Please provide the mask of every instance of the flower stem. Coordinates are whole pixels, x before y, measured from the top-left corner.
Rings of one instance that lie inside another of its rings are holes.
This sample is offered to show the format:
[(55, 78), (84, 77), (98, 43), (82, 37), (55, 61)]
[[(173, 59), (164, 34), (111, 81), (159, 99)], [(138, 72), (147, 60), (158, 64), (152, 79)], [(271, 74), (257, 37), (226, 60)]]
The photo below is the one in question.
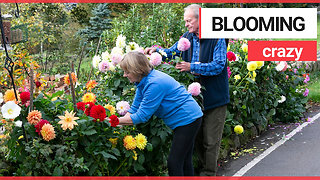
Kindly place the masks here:
[(113, 174), (112, 176), (114, 176), (119, 170), (123, 165), (128, 158), (127, 156), (122, 162), (121, 164)]
[(250, 72), (247, 73), (247, 74), (240, 82), (236, 87), (237, 87), (242, 83), (245, 78), (246, 80), (246, 78), (249, 74)]

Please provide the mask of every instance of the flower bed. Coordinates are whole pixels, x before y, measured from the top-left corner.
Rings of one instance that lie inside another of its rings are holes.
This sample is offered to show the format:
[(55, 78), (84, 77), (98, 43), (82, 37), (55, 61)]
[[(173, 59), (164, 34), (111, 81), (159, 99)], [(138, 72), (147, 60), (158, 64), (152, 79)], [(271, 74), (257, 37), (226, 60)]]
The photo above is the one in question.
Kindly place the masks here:
[[(117, 127), (117, 116), (123, 116), (130, 107), (136, 88), (123, 76), (123, 72), (118, 65), (124, 54), (131, 51), (138, 51), (143, 52), (143, 48), (133, 42), (126, 42), (125, 36), (118, 36), (115, 47), (109, 50), (104, 47), (100, 49), (100, 53), (93, 57), (94, 75), (88, 82), (78, 82), (76, 75), (71, 73), (72, 82), (75, 83), (76, 109), (71, 94), (65, 91), (51, 92), (43, 90), (41, 84), (34, 90), (33, 111), (30, 107), (30, 89), (20, 82), (19, 99), (15, 99), (14, 92), (10, 89), (5, 90), (1, 103), (1, 118), (6, 130), (1, 137), (2, 144), (0, 154), (0, 174), (5, 175), (101, 175), (105, 176), (128, 175), (162, 175), (166, 173), (165, 165), (170, 143), (171, 130), (163, 124), (161, 120), (154, 116), (145, 124), (135, 126)], [(306, 88), (309, 78), (305, 71), (304, 67), (292, 67), (285, 62), (247, 62), (247, 45), (245, 40), (232, 40), (229, 45), (227, 54), (231, 103), (228, 105), (228, 109), (222, 144), (222, 155), (228, 154), (229, 150), (238, 146), (232, 140), (239, 136), (242, 143), (264, 130), (268, 124), (278, 121), (287, 122), (300, 120), (305, 110), (304, 106), (307, 101), (308, 89)], [(162, 56), (167, 56), (163, 53), (153, 53), (149, 58), (155, 68), (172, 76), (188, 89), (192, 95), (200, 95), (200, 85), (193, 83), (193, 75), (176, 69), (174, 65), (182, 59), (178, 56), (170, 62), (162, 62)], [(71, 90), (69, 75), (66, 75), (64, 81)], [(183, 48), (188, 46), (187, 42), (183, 42)], [(44, 80), (39, 80), (40, 83), (45, 84)]]

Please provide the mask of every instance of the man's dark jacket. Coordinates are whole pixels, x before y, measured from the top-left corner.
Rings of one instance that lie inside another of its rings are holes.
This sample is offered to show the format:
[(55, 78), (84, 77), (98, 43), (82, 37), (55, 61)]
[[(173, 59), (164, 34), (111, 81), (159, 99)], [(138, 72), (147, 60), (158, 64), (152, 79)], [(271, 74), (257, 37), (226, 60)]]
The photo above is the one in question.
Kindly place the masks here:
[[(211, 109), (228, 104), (230, 102), (229, 93), (228, 75), (227, 68), (227, 61), (221, 73), (217, 75), (211, 76), (206, 76), (200, 75), (200, 84), (205, 87), (205, 90), (202, 90), (204, 110), (208, 110)], [(217, 43), (218, 39), (200, 39), (200, 49), (199, 58), (201, 63), (208, 63), (213, 61), (213, 52)], [(187, 32), (182, 36), (189, 40), (192, 46), (186, 51), (182, 52), (182, 59), (187, 62), (191, 62), (192, 56), (192, 48), (193, 42), (192, 33)]]

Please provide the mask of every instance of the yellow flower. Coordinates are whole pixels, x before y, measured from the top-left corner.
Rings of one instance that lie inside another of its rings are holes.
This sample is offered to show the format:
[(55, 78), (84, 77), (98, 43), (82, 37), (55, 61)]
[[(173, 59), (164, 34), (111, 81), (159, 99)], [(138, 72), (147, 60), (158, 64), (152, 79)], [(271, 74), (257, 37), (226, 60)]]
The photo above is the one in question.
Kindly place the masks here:
[(137, 154), (135, 150), (133, 150), (134, 155), (133, 158), (136, 162), (137, 159)]
[(124, 144), (124, 147), (128, 150), (133, 150), (135, 149), (137, 144), (136, 143), (135, 137), (134, 139), (131, 135), (126, 135), (128, 136), (125, 136), (123, 140)]
[(60, 124), (61, 124), (62, 129), (65, 130), (67, 129), (72, 130), (74, 127), (74, 125), (78, 125), (77, 122), (74, 121), (80, 118), (78, 117), (74, 117), (75, 113), (74, 114), (72, 110), (70, 113), (66, 110), (65, 112), (65, 116), (58, 116), (61, 120), (57, 123)]
[(51, 99), (52, 102), (57, 100), (58, 97), (55, 97)]
[(252, 71), (253, 78), (257, 77), (255, 76), (257, 75), (255, 71)]
[(95, 103), (96, 99), (96, 97), (94, 93), (86, 93), (82, 98), (82, 100), (84, 103), (89, 102)]
[(113, 148), (116, 147), (118, 138), (109, 138), (109, 140), (111, 143)]
[(9, 90), (8, 89), (5, 93), (3, 99), (4, 97), (4, 102), (12, 101), (16, 101), (15, 94), (13, 89)]
[(116, 110), (115, 107), (109, 104), (108, 104), (103, 107), (109, 110), (111, 115), (114, 115)]
[(49, 141), (55, 138), (55, 134), (54, 127), (50, 124), (46, 123), (46, 125), (45, 123), (41, 129), (41, 134), (44, 140)]
[(37, 110), (34, 110), (32, 111), (28, 114), (27, 119), (30, 124), (35, 125), (41, 120), (42, 116), (41, 112)]
[(147, 144), (147, 140), (145, 136), (143, 134), (139, 133), (135, 138), (137, 146), (140, 150), (143, 150)]
[(87, 90), (90, 91), (92, 90), (90, 89), (93, 89), (98, 83), (94, 80), (89, 80), (86, 85)]
[(244, 129), (243, 128), (241, 125), (236, 125), (234, 128), (234, 132), (238, 134), (239, 134), (243, 133)]
[(255, 71), (257, 68), (257, 63), (254, 61), (250, 61), (249, 63), (248, 61), (247, 68), (249, 71)]
[(241, 76), (240, 75), (236, 75), (235, 74), (234, 79), (237, 80), (241, 79)]
[(247, 44), (243, 44), (241, 47), (242, 51), (246, 53), (247, 51), (248, 53), (248, 45)]
[(230, 49), (230, 45), (228, 45), (227, 49), (227, 53)]
[(136, 89), (134, 88), (129, 89), (132, 91), (133, 91)]
[(257, 65), (257, 69), (259, 69), (264, 66), (264, 61), (256, 61)]
[(18, 139), (22, 139), (23, 137), (23, 135), (21, 135), (21, 137), (20, 135)]

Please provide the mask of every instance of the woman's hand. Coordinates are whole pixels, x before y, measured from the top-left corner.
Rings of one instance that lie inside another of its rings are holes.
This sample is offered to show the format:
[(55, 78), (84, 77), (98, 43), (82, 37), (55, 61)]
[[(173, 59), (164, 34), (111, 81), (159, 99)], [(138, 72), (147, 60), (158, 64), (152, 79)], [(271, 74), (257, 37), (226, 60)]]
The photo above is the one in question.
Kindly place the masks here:
[(133, 125), (133, 122), (130, 116), (130, 113), (126, 113), (126, 115), (122, 117), (119, 118), (119, 125)]

